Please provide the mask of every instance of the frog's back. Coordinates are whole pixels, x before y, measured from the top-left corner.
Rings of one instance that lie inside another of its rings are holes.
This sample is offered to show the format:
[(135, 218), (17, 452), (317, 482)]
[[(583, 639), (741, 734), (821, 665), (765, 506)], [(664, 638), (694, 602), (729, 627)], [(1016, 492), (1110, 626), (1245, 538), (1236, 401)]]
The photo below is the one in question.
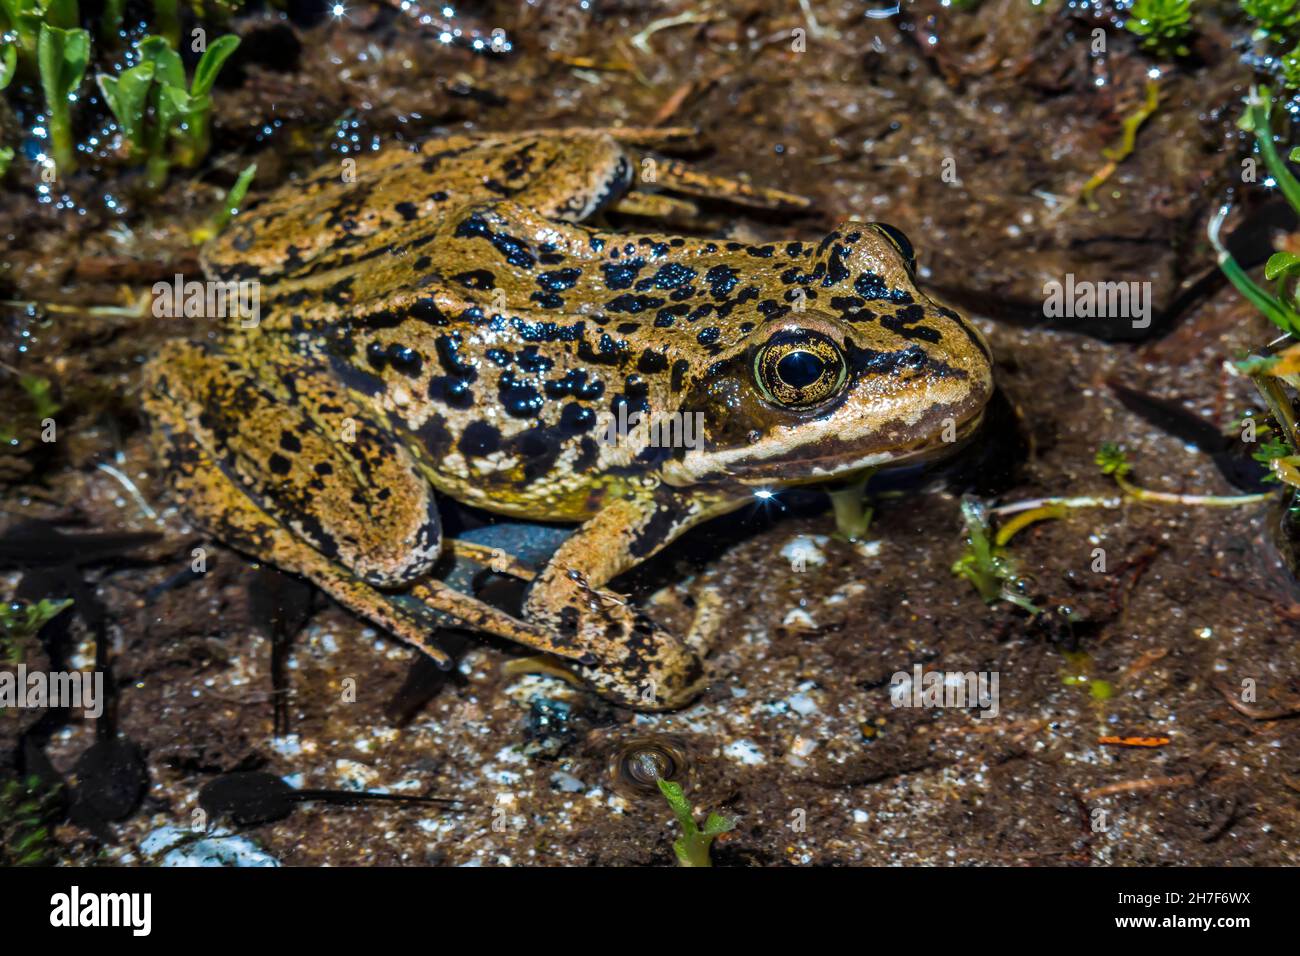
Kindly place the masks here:
[(204, 266), (210, 274), (226, 278), (278, 279), (336, 270), (379, 256), (415, 234), (431, 234), (449, 211), (480, 200), (513, 199), (557, 220), (580, 221), (625, 192), (632, 174), (631, 161), (615, 137), (601, 130), (574, 130), (452, 136), (428, 141), (417, 147), (397, 147), (323, 166), (304, 179), (285, 184), (238, 219), (203, 251)]

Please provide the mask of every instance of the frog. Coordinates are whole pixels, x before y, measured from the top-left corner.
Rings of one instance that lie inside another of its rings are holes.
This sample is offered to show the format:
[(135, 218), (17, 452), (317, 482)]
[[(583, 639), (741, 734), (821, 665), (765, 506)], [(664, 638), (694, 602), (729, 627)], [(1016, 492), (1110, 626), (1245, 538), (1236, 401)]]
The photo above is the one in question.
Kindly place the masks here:
[[(702, 523), (797, 486), (829, 482), (949, 453), (976, 433), (993, 388), (992, 353), (974, 323), (918, 289), (912, 243), (893, 225), (845, 219), (818, 240), (753, 241), (655, 231), (656, 221), (688, 215), (707, 199), (755, 207), (777, 218), (807, 209), (807, 198), (705, 171), (657, 152), (687, 142), (689, 129), (574, 129), (448, 135), (331, 165), (272, 191), (202, 250), (203, 267), (214, 281), (257, 281), (262, 301), (260, 322), (199, 341), (172, 339), (145, 366), (143, 402), (157, 456), (173, 493), (201, 527), (228, 546), (311, 581), (345, 607), (450, 668), (435, 632), (448, 622), (513, 641), (616, 705), (647, 712), (682, 708), (708, 687), (707, 644), (692, 628), (675, 634), (610, 585)], [(498, 551), (491, 566), (528, 582), (517, 614), (446, 586), (434, 572), (446, 553), (487, 558), (443, 532), (438, 502), (447, 498), (512, 519), (576, 526), (543, 567), (531, 568)]]

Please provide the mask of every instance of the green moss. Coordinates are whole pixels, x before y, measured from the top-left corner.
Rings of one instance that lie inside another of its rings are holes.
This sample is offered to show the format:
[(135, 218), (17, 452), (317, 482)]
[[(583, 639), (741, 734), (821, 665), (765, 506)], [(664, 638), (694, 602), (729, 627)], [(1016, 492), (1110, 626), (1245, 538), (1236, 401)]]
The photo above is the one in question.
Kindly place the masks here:
[(1189, 50), (1183, 41), (1191, 32), (1191, 19), (1190, 0), (1135, 0), (1129, 10), (1129, 18), (1125, 24), (1125, 28), (1141, 38), (1141, 47), (1162, 56), (1185, 56)]

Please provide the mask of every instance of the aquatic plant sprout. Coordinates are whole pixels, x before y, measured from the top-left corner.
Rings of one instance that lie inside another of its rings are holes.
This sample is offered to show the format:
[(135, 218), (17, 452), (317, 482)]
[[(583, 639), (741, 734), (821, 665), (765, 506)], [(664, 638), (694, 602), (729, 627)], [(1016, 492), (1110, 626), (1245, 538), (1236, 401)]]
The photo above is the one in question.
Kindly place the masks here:
[(90, 35), (85, 29), (62, 29), (43, 22), (39, 35), (37, 53), (40, 76), (46, 102), (52, 157), (60, 174), (73, 169), (75, 155), (70, 108), (72, 98), (82, 82), (89, 59)]
[(226, 195), (217, 211), (207, 224), (196, 229), (191, 234), (191, 240), (198, 245), (219, 234), (238, 212), (255, 175), (257, 168), (257, 164), (251, 164), (240, 173), (235, 183)]
[(702, 829), (697, 825), (694, 818), (694, 811), (680, 784), (659, 778), (657, 784), (677, 819), (683, 835), (673, 842), (674, 852), (680, 865), (686, 867), (711, 867), (710, 849), (713, 841), (717, 836), (734, 829), (737, 822), (736, 818), (726, 818), (715, 812), (710, 812)]
[[(952, 565), (951, 573), (970, 582), (984, 601), (990, 605), (999, 600), (1005, 600), (1032, 614), (1037, 614), (1042, 610), (1020, 592), (1022, 583), (1014, 565), (994, 539), (984, 504), (969, 496), (962, 500), (961, 509), (967, 532), (967, 551)], [(1028, 519), (1020, 521), (1021, 525), (1028, 523)]]
[(210, 141), (211, 91), (221, 67), (239, 45), (239, 38), (226, 34), (210, 44), (196, 66), (192, 83), (188, 87), (181, 58), (162, 36), (145, 36), (135, 45), (141, 62), (115, 77), (101, 74), (95, 79), (119, 126), (128, 160), (145, 162), (147, 188), (156, 191), (165, 186), (171, 161), (189, 169), (197, 165), (208, 152)]

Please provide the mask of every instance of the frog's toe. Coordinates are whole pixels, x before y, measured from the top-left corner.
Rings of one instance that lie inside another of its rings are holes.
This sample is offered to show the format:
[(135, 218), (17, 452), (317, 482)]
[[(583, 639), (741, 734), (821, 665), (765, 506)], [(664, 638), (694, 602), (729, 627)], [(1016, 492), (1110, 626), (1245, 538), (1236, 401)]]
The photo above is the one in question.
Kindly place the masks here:
[(702, 691), (707, 681), (703, 662), (695, 652), (639, 610), (623, 605), (621, 614), (593, 617), (579, 626), (579, 641), (591, 650), (587, 660), (573, 666), (573, 670), (594, 690), (606, 699), (639, 711), (673, 710), (685, 706)]

